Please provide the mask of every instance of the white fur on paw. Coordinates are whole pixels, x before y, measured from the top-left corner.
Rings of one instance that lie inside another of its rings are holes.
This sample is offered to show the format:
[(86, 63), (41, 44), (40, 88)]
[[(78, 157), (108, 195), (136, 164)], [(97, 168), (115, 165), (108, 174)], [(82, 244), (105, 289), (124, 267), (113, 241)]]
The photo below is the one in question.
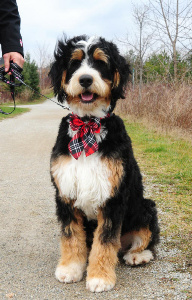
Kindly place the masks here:
[(124, 259), (126, 264), (129, 264), (133, 266), (133, 265), (137, 265), (145, 263), (147, 263), (154, 258), (152, 252), (149, 250), (145, 250), (139, 253), (132, 253), (128, 252), (123, 258)]
[(105, 280), (100, 278), (93, 278), (88, 280), (87, 279), (86, 287), (89, 291), (94, 292), (100, 292), (107, 291), (111, 290), (114, 286), (116, 284), (110, 283), (105, 282)]
[(72, 263), (66, 266), (62, 265), (59, 265), (56, 269), (55, 273), (56, 279), (60, 281), (61, 282), (67, 283), (76, 282), (80, 281), (82, 279), (84, 271), (85, 271), (85, 264), (79, 263)]

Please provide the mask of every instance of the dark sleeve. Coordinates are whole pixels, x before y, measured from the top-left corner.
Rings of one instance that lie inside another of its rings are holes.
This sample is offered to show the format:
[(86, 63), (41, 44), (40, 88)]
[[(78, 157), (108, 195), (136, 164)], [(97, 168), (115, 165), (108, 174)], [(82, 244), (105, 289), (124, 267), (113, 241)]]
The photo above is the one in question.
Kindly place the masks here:
[(22, 39), (20, 32), (20, 18), (17, 5), (16, 0), (0, 0), (0, 40), (3, 56), (5, 53), (12, 52), (18, 52), (22, 54), (24, 57)]

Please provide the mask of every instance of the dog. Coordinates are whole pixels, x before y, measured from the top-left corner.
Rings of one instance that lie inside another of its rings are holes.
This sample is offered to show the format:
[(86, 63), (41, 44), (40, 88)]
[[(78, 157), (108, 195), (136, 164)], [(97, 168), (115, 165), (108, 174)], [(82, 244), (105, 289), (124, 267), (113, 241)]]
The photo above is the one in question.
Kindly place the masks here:
[(153, 200), (143, 198), (143, 192), (142, 177), (133, 153), (131, 142), (121, 118), (113, 113), (117, 100), (125, 98), (125, 92), (130, 72), (130, 68), (124, 57), (120, 55), (118, 48), (113, 42), (109, 42), (100, 37), (88, 37), (84, 35), (70, 39), (64, 38), (58, 42), (54, 54), (54, 61), (50, 70), (50, 75), (55, 95), (58, 96), (58, 101), (67, 105), (72, 112), (62, 119), (56, 141), (51, 154), (51, 176), (56, 192), (56, 203), (58, 219), (61, 223), (61, 257), (55, 272), (55, 276), (60, 282), (69, 283), (80, 281), (83, 277), (88, 261), (86, 287), (90, 292), (101, 292), (110, 290), (114, 287), (116, 280), (115, 269), (120, 253), (126, 264), (134, 266), (148, 262), (153, 259), (155, 246), (159, 241), (159, 230), (156, 206)]

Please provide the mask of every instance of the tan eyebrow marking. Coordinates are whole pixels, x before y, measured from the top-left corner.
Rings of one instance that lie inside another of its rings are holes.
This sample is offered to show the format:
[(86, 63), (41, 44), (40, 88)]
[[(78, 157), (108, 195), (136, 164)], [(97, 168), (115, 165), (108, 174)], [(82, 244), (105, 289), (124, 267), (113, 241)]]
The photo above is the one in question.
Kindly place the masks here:
[(71, 60), (82, 60), (84, 54), (82, 50), (83, 49), (75, 49), (73, 53), (72, 52)]
[(101, 60), (105, 62), (106, 63), (108, 63), (108, 57), (104, 52), (104, 51), (99, 48), (96, 48), (93, 54), (93, 58), (96, 60)]

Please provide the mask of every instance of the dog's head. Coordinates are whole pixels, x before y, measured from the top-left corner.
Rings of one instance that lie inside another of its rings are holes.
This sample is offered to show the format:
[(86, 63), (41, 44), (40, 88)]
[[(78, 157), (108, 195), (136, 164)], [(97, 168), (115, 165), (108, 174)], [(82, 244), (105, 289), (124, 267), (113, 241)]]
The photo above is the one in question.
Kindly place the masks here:
[(124, 58), (120, 55), (116, 45), (101, 38), (83, 36), (79, 36), (69, 40), (66, 39), (59, 41), (54, 54), (55, 59), (53, 63), (49, 74), (51, 78), (55, 95), (58, 95), (58, 101), (63, 102), (66, 100), (72, 111), (82, 117), (86, 115), (93, 115), (99, 117), (104, 117), (106, 113), (113, 110), (119, 98), (124, 98), (125, 89), (130, 71), (129, 66)]

